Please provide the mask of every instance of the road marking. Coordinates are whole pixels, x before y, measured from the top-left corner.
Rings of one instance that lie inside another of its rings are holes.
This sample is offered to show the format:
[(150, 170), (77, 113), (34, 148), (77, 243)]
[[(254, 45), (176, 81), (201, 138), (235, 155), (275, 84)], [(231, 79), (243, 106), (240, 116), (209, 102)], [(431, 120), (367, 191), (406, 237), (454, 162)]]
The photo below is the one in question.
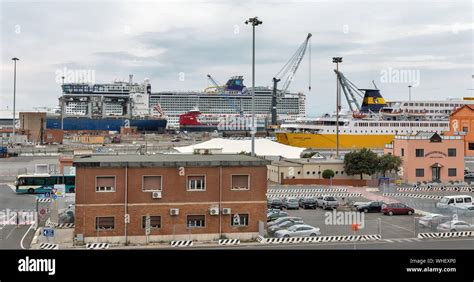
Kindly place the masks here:
[(15, 227), (13, 227), (9, 233), (7, 235), (5, 239), (8, 239), (12, 233), (15, 229)]
[(383, 221), (380, 222), (383, 223), (399, 228), (410, 232), (413, 232), (413, 230), (407, 229), (401, 226), (393, 224)]
[(9, 183), (10, 184), (6, 184), (12, 191), (16, 193), (16, 188), (13, 184)]
[(32, 228), (34, 224), (30, 225), (30, 226), (26, 232), (23, 236), (21, 240), (20, 245), (22, 249), (25, 249), (23, 245), (23, 242), (26, 236)]

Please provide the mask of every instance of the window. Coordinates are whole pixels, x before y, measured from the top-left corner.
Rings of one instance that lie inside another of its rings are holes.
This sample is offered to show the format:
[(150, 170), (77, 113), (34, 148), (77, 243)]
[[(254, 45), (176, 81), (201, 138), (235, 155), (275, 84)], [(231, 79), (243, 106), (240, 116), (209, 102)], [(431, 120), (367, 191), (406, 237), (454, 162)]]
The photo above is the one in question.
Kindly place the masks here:
[(424, 157), (424, 149), (416, 149), (416, 157)]
[(188, 191), (202, 191), (206, 189), (205, 184), (205, 176), (188, 176), (188, 188), (187, 186)]
[(249, 175), (232, 175), (232, 189), (235, 190), (247, 190), (249, 189), (249, 185), (250, 179)]
[(115, 228), (115, 217), (96, 217), (96, 230), (114, 230)]
[[(150, 216), (150, 228), (153, 229), (160, 229), (161, 227), (161, 216)], [(142, 228), (145, 229), (146, 227), (146, 217), (148, 216), (143, 216), (142, 219)]]
[(470, 150), (474, 150), (474, 143), (468, 143), (468, 149)]
[(457, 198), (455, 199), (456, 203), (463, 203), (463, 198)]
[(187, 218), (187, 227), (190, 228), (200, 228), (205, 227), (205, 216), (203, 215), (188, 215)]
[(96, 179), (96, 192), (115, 192), (115, 176), (97, 176)]
[(472, 202), (470, 197), (466, 197), (465, 199), (464, 197), (464, 203), (471, 203)]
[(416, 177), (424, 177), (424, 169), (416, 169)]
[(468, 127), (463, 127), (462, 130), (464, 132), (468, 132)]
[(41, 177), (36, 177), (32, 178), (32, 185), (45, 185), (45, 179)]
[(453, 177), (456, 176), (457, 173), (456, 168), (448, 168), (448, 175), (449, 177)]
[(161, 191), (162, 189), (162, 180), (161, 176), (143, 176), (142, 179), (142, 191)]
[(456, 155), (456, 149), (454, 148), (448, 148), (448, 156), (451, 157), (455, 157)]
[(232, 219), (231, 226), (248, 226), (249, 221), (248, 218), (249, 217), (248, 214), (232, 214)]

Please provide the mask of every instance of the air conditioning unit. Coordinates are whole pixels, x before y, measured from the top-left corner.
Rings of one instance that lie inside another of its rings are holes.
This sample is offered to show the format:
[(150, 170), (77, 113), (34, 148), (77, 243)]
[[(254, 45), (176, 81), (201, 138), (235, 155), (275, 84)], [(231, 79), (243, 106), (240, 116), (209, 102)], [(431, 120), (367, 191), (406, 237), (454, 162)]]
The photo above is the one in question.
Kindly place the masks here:
[(174, 208), (170, 209), (170, 215), (179, 215), (179, 209), (177, 208)]
[(231, 213), (231, 208), (223, 208), (222, 210), (222, 214), (226, 215), (230, 215)]
[(217, 207), (213, 207), (211, 208), (210, 209), (210, 214), (213, 215), (219, 215), (219, 208)]
[(160, 191), (156, 191), (152, 192), (152, 198), (154, 199), (158, 199), (162, 198), (162, 192)]

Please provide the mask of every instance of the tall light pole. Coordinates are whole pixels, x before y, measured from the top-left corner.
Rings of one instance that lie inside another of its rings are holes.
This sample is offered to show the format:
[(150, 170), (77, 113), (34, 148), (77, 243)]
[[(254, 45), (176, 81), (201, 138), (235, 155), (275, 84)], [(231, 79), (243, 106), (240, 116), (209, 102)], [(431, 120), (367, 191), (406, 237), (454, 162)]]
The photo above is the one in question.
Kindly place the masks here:
[(62, 87), (61, 104), (61, 130), (64, 130), (64, 125), (63, 127), (64, 121), (64, 82), (65, 76), (60, 77), (62, 78), (62, 85), (61, 89)]
[[(336, 74), (337, 89), (336, 94), (337, 97), (336, 102), (336, 158), (340, 157), (339, 156), (339, 113), (341, 109), (340, 100), (340, 89), (339, 80)], [(338, 67), (339, 63), (342, 63), (342, 57), (333, 57), (333, 63), (336, 63), (336, 68), (338, 74)]]
[(16, 117), (16, 66), (17, 62), (19, 59), (15, 57), (11, 59), (14, 61), (14, 80), (13, 99), (13, 128), (11, 141), (12, 141), (13, 144), (15, 141), (14, 139), (15, 135)]
[(409, 91), (409, 101), (411, 101), (411, 91), (412, 85), (408, 85)]
[(255, 26), (257, 26), (261, 24), (263, 24), (263, 22), (261, 21), (256, 17), (252, 18), (248, 18), (250, 19), (245, 21), (245, 24), (251, 24), (252, 26), (252, 101), (252, 108), (251, 106), (252, 112), (252, 116), (251, 121), (252, 119), (251, 136), (251, 156), (255, 156), (255, 136), (256, 132), (255, 121)]

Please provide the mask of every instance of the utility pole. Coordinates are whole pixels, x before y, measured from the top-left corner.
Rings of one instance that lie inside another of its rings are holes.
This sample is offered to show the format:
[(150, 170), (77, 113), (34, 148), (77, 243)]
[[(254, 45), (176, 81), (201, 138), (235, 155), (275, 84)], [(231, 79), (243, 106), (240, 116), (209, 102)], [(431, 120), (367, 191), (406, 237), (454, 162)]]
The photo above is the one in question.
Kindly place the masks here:
[(257, 26), (261, 24), (263, 24), (263, 22), (261, 21), (256, 17), (252, 18), (248, 18), (250, 19), (245, 21), (245, 24), (249, 24), (249, 22), (252, 26), (252, 100), (251, 98), (252, 104), (251, 103), (252, 107), (251, 106), (252, 112), (251, 119), (252, 123), (251, 132), (251, 156), (255, 156), (255, 136), (256, 132), (255, 121), (255, 26)]
[[(341, 109), (340, 100), (340, 89), (339, 80), (336, 74), (337, 89), (336, 94), (337, 97), (336, 102), (336, 158), (339, 158), (339, 113)], [(336, 63), (336, 67), (337, 73), (339, 73), (338, 68), (339, 63), (342, 63), (342, 57), (333, 57), (333, 63)]]
[(13, 128), (11, 141), (12, 141), (13, 144), (15, 141), (15, 135), (16, 117), (16, 66), (17, 62), (19, 59), (15, 57), (11, 59), (14, 61), (14, 80), (13, 99)]

